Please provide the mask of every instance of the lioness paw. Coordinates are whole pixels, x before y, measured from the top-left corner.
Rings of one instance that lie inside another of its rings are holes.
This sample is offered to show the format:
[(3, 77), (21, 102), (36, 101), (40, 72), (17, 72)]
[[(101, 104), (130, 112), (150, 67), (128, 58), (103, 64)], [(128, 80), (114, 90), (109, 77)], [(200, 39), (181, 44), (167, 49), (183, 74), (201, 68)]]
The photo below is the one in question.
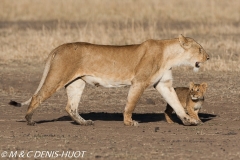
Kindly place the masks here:
[(197, 120), (192, 118), (187, 115), (188, 116), (186, 116), (182, 118), (181, 119), (184, 125), (188, 126), (193, 125), (197, 125), (201, 123)]
[(33, 121), (29, 121), (28, 120), (27, 125), (34, 126), (37, 124)]
[(136, 121), (131, 122), (134, 124), (131, 126), (139, 126), (139, 123)]
[(85, 126), (94, 125), (94, 122), (91, 120), (86, 120), (81, 124)]
[(124, 122), (125, 125), (130, 126), (139, 126), (139, 123), (138, 122), (133, 120), (133, 121)]

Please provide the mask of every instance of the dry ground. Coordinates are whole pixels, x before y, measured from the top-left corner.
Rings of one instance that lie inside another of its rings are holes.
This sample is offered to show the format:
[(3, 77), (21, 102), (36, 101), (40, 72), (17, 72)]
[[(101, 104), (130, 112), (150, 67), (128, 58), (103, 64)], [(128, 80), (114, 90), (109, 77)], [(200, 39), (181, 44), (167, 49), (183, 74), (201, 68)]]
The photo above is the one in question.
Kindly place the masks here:
[[(65, 1), (53, 0), (44, 1), (40, 0), (33, 1), (29, 0), (2, 0), (0, 7), (0, 150), (1, 157), (4, 150), (9, 155), (11, 151), (25, 152), (32, 151), (86, 151), (82, 159), (185, 159), (240, 159), (240, 123), (239, 112), (240, 86), (239, 82), (240, 76), (240, 16), (239, 11), (240, 1), (232, 0), (203, 0), (199, 1), (185, 0), (178, 1), (174, 0), (141, 0), (137, 1), (129, 0), (118, 1), (98, 0), (89, 1), (85, 0), (78, 1), (72, 0)], [(209, 86), (205, 99), (204, 107), (201, 111), (200, 116), (204, 124), (200, 126), (183, 126), (175, 115), (177, 123), (171, 125), (166, 123), (163, 113), (166, 103), (159, 93), (152, 88), (147, 89), (138, 104), (133, 118), (141, 123), (139, 127), (127, 127), (122, 124), (122, 113), (126, 100), (128, 88), (106, 88), (86, 86), (78, 112), (86, 119), (91, 119), (95, 121), (95, 126), (79, 126), (71, 121), (64, 109), (67, 102), (65, 91), (61, 90), (42, 104), (34, 114), (34, 118), (37, 122), (37, 126), (27, 126), (24, 117), (28, 106), (17, 108), (8, 105), (9, 100), (25, 101), (34, 93), (41, 78), (45, 59), (51, 50), (63, 43), (78, 41), (84, 41), (93, 43), (121, 45), (139, 43), (151, 38), (156, 39), (176, 38), (179, 33), (193, 38), (202, 45), (211, 56), (211, 60), (204, 65), (199, 73), (194, 73), (188, 68), (174, 68), (174, 86), (187, 86), (190, 81), (198, 83), (207, 82)], [(12, 158), (15, 159), (26, 159), (26, 154), (24, 158)], [(33, 155), (28, 159), (34, 159)]]
[(13, 99), (19, 101), (23, 101), (29, 98), (36, 88), (41, 77), (43, 65), (14, 64), (10, 66), (1, 65), (1, 77), (0, 81), (1, 87), (0, 94), (1, 98), (0, 117), (0, 147), (1, 151), (26, 151), (87, 151), (84, 156), (84, 159), (174, 159), (240, 159), (240, 145), (239, 136), (240, 132), (239, 103), (240, 94), (239, 89), (239, 74), (235, 72), (204, 72), (194, 73), (190, 70), (185, 71), (182, 76), (180, 70), (174, 70), (174, 86), (186, 86), (189, 81), (200, 83), (204, 81), (209, 84), (209, 88), (205, 97), (205, 104), (200, 116), (204, 124), (200, 126), (184, 126), (176, 119), (178, 123), (174, 124), (167, 124), (163, 114), (166, 104), (160, 95), (152, 88), (147, 89), (139, 102), (137, 107), (133, 116), (134, 119), (140, 121), (140, 127), (127, 127), (123, 125), (122, 119), (122, 115), (127, 95), (128, 88), (107, 89), (105, 88), (87, 86), (84, 92), (81, 105), (79, 112), (84, 118), (94, 120), (95, 126), (81, 126), (77, 125), (71, 121), (64, 109), (66, 104), (66, 95), (64, 89), (57, 93), (41, 105), (34, 115), (34, 119), (38, 122), (36, 126), (27, 126), (24, 117), (27, 107), (15, 108), (8, 105), (9, 100)]

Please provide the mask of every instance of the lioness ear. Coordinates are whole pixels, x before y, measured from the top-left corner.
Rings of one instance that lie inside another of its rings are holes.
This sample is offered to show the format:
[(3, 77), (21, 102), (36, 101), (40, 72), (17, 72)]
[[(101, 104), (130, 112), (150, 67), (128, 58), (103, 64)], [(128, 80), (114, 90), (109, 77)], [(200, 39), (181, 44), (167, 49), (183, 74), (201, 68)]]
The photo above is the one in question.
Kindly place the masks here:
[(192, 83), (191, 81), (189, 84), (189, 89), (192, 89), (194, 85), (193, 81)]
[(180, 33), (178, 40), (179, 38), (179, 42), (181, 46), (185, 49), (189, 49), (190, 48), (192, 43), (187, 40), (187, 38), (186, 38), (181, 34)]
[(205, 92), (208, 86), (207, 83), (203, 82), (205, 83), (201, 83), (201, 85), (204, 90), (204, 92)]

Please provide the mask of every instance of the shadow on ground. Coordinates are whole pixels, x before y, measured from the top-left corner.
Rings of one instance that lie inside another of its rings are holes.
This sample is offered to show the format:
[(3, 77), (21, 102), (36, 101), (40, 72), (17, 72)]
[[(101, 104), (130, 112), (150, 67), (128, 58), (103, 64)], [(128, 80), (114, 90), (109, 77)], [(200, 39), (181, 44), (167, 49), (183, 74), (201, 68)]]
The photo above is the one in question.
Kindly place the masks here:
[[(115, 113), (97, 112), (92, 112), (88, 113), (82, 113), (81, 115), (84, 119), (88, 120), (90, 119), (94, 121), (98, 120), (103, 121), (123, 121), (123, 114), (121, 113)], [(136, 113), (132, 115), (133, 119), (140, 122), (141, 123), (155, 122), (165, 120), (164, 114), (162, 113)], [(72, 121), (71, 117), (69, 116), (63, 116), (56, 119), (48, 120), (44, 120), (36, 121), (37, 124), (52, 122), (59, 121)], [(217, 116), (213, 114), (200, 113), (199, 116), (203, 123), (208, 121)], [(173, 113), (172, 117), (174, 121), (175, 122), (181, 124), (183, 124), (182, 123), (175, 113), (174, 115)], [(24, 121), (17, 121), (20, 122), (26, 122)], [(73, 124), (78, 124), (74, 122), (73, 122)]]

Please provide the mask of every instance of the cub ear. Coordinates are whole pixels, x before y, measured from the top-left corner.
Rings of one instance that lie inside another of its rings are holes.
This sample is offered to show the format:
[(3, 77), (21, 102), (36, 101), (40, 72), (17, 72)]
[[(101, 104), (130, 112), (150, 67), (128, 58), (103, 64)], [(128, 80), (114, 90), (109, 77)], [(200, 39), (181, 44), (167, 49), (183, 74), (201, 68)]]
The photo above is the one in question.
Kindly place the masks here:
[(208, 87), (207, 83), (203, 82), (205, 83), (201, 83), (201, 85), (204, 91), (206, 91), (207, 87)]
[(181, 46), (185, 49), (189, 49), (191, 47), (192, 43), (189, 41), (187, 40), (189, 39), (185, 38), (182, 34), (180, 34), (178, 40), (179, 38), (179, 42)]
[(191, 81), (189, 84), (189, 89), (192, 89), (194, 85), (193, 81), (192, 83)]

